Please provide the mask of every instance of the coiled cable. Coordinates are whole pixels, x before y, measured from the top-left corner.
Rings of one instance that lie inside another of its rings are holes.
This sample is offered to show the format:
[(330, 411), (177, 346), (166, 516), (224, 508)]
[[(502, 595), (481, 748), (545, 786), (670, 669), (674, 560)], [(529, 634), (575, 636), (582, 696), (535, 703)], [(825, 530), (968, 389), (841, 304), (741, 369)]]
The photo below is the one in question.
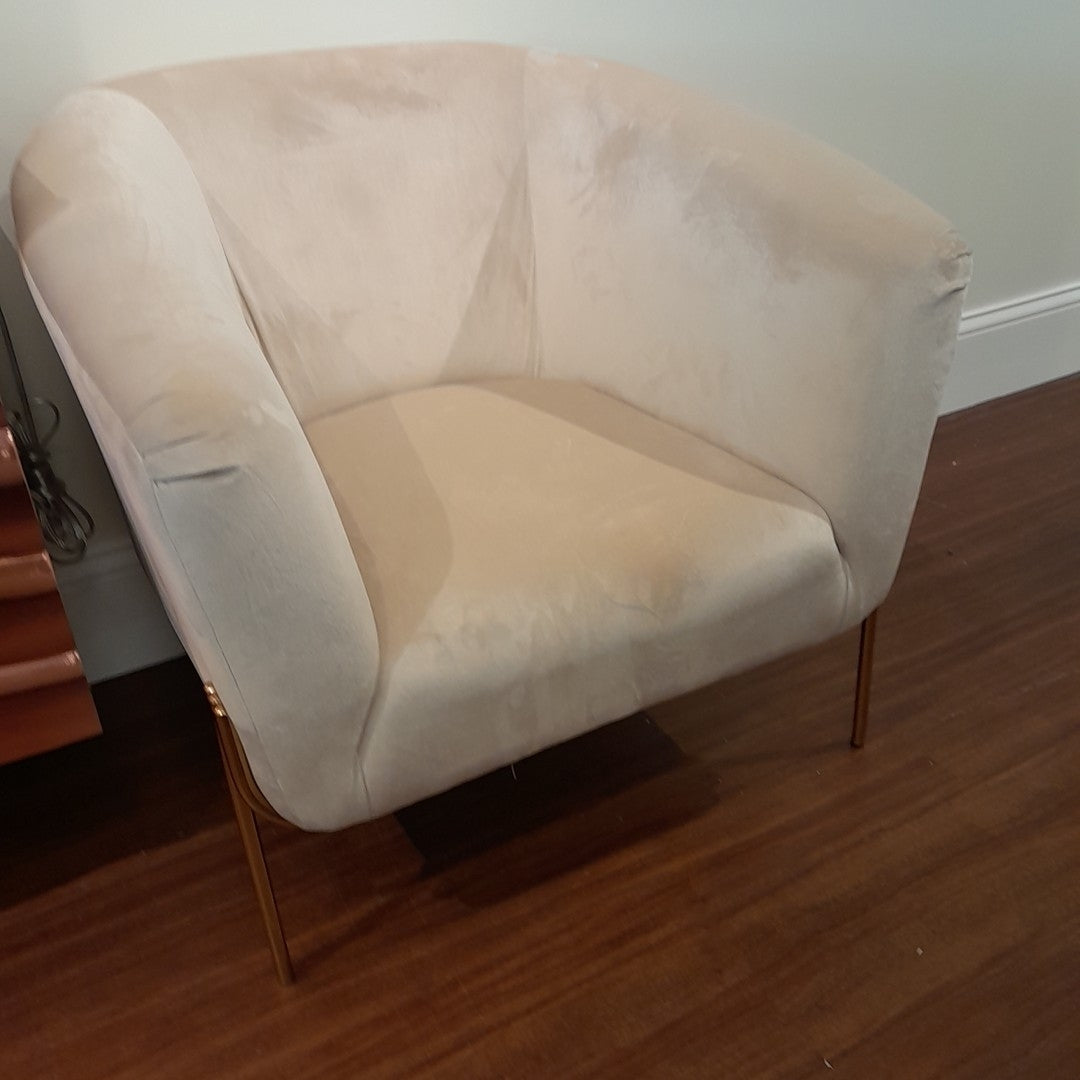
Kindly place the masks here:
[[(48, 400), (27, 395), (6, 319), (0, 309), (0, 331), (13, 375), (21, 409), (10, 414), (10, 423), (34, 509), (50, 556), (58, 563), (75, 563), (84, 556), (89, 538), (94, 532), (94, 521), (88, 510), (68, 493), (66, 485), (53, 471), (47, 447), (59, 428), (60, 414), (56, 405)], [(33, 411), (35, 406), (49, 413), (43, 434), (39, 434)]]

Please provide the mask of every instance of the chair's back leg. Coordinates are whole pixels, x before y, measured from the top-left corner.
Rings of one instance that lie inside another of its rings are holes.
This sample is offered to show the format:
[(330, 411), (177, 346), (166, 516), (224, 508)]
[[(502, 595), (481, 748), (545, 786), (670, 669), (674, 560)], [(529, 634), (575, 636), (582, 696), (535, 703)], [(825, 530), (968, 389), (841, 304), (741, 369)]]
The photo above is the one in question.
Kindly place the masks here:
[(876, 623), (876, 609), (863, 621), (861, 629), (851, 746), (855, 748), (863, 747), (866, 736)]

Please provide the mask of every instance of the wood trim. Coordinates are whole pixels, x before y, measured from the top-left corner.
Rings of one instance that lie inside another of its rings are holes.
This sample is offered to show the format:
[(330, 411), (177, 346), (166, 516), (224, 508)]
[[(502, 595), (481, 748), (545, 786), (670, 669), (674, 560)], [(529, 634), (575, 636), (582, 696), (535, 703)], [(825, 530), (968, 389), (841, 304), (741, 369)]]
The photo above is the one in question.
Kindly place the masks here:
[(23, 481), (23, 475), (13, 434), (10, 429), (4, 423), (3, 413), (0, 411), (0, 487), (5, 487), (21, 485)]
[(24, 479), (14, 439), (0, 407), (0, 763), (9, 763), (100, 734), (101, 728), (57, 588), (53, 569)]
[(1080, 306), (1080, 281), (1030, 295), (1018, 297), (999, 303), (964, 312), (960, 321), (958, 336), (962, 338), (1000, 328), (1040, 316), (1063, 311)]
[(77, 653), (72, 649), (61, 654), (0, 666), (0, 698), (39, 688), (77, 679), (82, 676), (82, 667)]
[(1080, 355), (1075, 347), (1080, 330), (1080, 281), (1066, 286), (967, 312), (961, 318), (955, 355), (939, 411), (945, 414), (1070, 375), (1080, 370)]
[(22, 555), (0, 556), (0, 601), (48, 593), (57, 588), (50, 559), (45, 551)]

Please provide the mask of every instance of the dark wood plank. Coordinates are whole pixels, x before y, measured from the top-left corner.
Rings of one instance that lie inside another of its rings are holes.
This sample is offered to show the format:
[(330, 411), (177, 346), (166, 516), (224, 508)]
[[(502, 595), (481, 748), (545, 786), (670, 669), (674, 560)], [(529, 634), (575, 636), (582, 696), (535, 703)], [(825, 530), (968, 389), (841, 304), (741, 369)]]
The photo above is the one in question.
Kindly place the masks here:
[(106, 737), (0, 771), (0, 1075), (15, 1077), (689, 1077), (1060, 1078), (1080, 1075), (1080, 664), (1080, 379), (1070, 379), (948, 418), (940, 424), (901, 574), (880, 618), (868, 746), (856, 754), (846, 749), (856, 645), (854, 634), (627, 720), (380, 822), (329, 837), (266, 829), (271, 865), (300, 980), (286, 991), (274, 983), (196, 680), (183, 662), (96, 688)]

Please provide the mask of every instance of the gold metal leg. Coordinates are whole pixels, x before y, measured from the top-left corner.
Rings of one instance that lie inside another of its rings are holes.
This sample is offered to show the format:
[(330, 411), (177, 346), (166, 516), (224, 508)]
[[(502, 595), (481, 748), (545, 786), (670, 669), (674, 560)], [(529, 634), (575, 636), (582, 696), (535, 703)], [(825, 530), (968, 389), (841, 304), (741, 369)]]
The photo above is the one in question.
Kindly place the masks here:
[(218, 739), (229, 791), (247, 862), (278, 977), (282, 985), (292, 984), (295, 977), (268, 871), (254, 811), (244, 796), (236, 776), (236, 752), (232, 732), (225, 729), (230, 722), (212, 686), (207, 685), (206, 692), (215, 716)]
[(860, 641), (851, 745), (854, 749), (862, 747), (865, 741), (867, 725), (876, 623), (876, 610), (862, 622)]

